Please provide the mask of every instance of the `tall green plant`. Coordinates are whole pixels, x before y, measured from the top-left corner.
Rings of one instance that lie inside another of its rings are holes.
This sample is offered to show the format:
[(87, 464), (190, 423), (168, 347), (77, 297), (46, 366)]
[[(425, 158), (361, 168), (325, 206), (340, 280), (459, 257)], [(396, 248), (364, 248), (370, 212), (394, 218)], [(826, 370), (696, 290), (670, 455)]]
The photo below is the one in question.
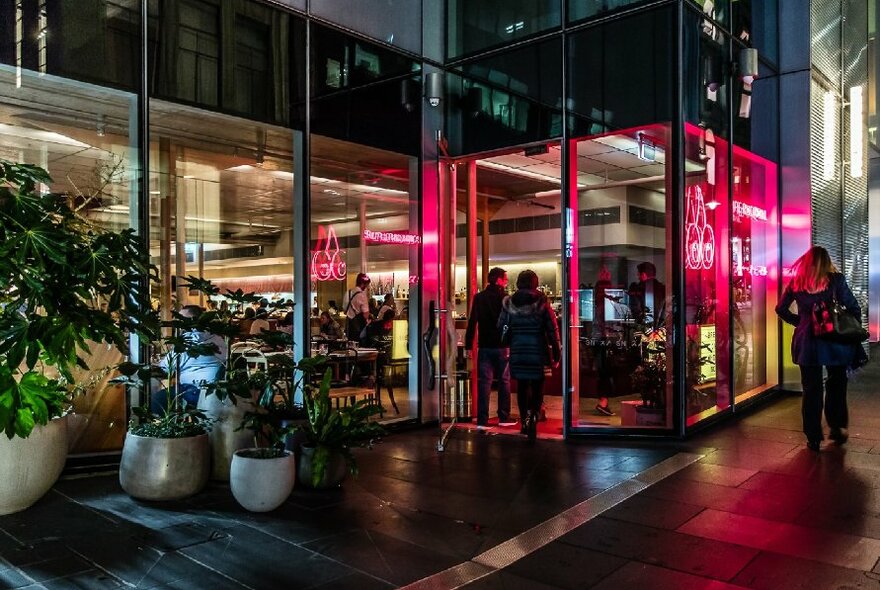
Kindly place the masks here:
[(371, 400), (359, 400), (352, 405), (339, 409), (333, 408), (329, 394), (331, 386), (332, 370), (328, 368), (318, 386), (309, 385), (305, 387), (304, 403), (309, 420), (301, 429), (305, 435), (307, 444), (315, 447), (312, 463), (312, 484), (317, 487), (323, 478), (333, 452), (338, 452), (344, 456), (352, 474), (356, 476), (358, 472), (357, 463), (350, 449), (356, 447), (371, 447), (374, 441), (385, 434), (384, 428), (376, 422), (370, 421), (371, 417), (382, 412), (382, 407)]
[(149, 255), (132, 229), (109, 231), (94, 224), (79, 214), (76, 196), (43, 192), (42, 187), (52, 183), (49, 174), (40, 167), (0, 160), (0, 427), (8, 437), (27, 437), (34, 427), (62, 414), (76, 385), (73, 368), (90, 369), (83, 357), (90, 353), (88, 342), (103, 342), (114, 346), (126, 355), (129, 351), (128, 340), (130, 333), (150, 337), (153, 332), (147, 292), (149, 278), (156, 278), (156, 269), (149, 264)]

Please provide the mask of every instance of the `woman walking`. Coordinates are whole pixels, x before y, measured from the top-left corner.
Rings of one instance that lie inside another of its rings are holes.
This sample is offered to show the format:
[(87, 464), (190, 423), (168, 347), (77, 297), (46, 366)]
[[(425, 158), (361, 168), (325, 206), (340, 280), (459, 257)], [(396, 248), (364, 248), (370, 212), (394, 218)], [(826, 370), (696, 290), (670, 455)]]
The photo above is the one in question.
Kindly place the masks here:
[[(802, 407), (803, 428), (809, 449), (818, 452), (823, 438), (821, 419), (823, 408), (830, 431), (829, 437), (839, 446), (847, 441), (848, 412), (846, 399), (848, 367), (860, 364), (866, 356), (861, 345), (836, 342), (814, 336), (812, 315), (815, 304), (823, 302), (830, 306), (834, 299), (850, 313), (861, 320), (861, 310), (844, 277), (834, 266), (826, 249), (815, 245), (798, 259), (792, 267), (794, 275), (776, 308), (776, 312), (782, 320), (796, 327), (793, 337), (791, 350), (794, 363), (799, 365), (803, 390)], [(789, 310), (793, 302), (797, 303), (798, 314)], [(823, 387), (823, 367), (827, 370), (828, 378)]]
[(530, 441), (534, 441), (543, 395), (542, 389), (546, 368), (558, 366), (560, 357), (560, 339), (556, 318), (545, 295), (537, 289), (539, 282), (538, 276), (530, 269), (519, 273), (516, 283), (517, 291), (504, 299), (498, 324), (503, 340), (508, 340), (510, 345), (510, 375), (517, 380), (517, 398), (522, 424), (522, 432), (528, 435)]

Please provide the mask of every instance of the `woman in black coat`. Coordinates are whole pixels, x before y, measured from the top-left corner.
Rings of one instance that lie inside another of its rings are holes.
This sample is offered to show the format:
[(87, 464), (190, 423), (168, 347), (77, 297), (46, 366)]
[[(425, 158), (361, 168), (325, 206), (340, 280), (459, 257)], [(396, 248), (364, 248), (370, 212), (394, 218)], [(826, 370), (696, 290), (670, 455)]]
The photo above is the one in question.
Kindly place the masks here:
[(537, 289), (539, 282), (537, 275), (531, 269), (520, 273), (516, 281), (517, 292), (504, 299), (498, 325), (502, 334), (507, 330), (506, 338), (510, 344), (509, 368), (511, 376), (517, 380), (517, 398), (522, 424), (522, 432), (528, 435), (530, 440), (535, 440), (536, 426), (543, 398), (542, 388), (545, 375), (545, 367), (558, 366), (560, 358), (560, 338), (556, 318), (545, 295)]
[[(844, 277), (834, 266), (826, 249), (815, 245), (798, 259), (792, 267), (795, 274), (786, 288), (776, 309), (777, 316), (795, 327), (791, 350), (794, 363), (799, 365), (803, 390), (802, 406), (803, 428), (809, 449), (819, 451), (823, 434), (821, 422), (824, 400), (824, 412), (830, 431), (829, 437), (837, 444), (843, 444), (847, 441), (848, 412), (846, 398), (848, 367), (860, 364), (866, 355), (861, 345), (840, 343), (813, 336), (812, 313), (815, 303), (824, 302), (830, 305), (834, 299), (850, 313), (861, 320), (861, 310)], [(825, 393), (823, 401), (823, 367), (827, 370), (828, 378), (824, 385)], [(789, 310), (793, 302), (797, 303), (798, 314)]]

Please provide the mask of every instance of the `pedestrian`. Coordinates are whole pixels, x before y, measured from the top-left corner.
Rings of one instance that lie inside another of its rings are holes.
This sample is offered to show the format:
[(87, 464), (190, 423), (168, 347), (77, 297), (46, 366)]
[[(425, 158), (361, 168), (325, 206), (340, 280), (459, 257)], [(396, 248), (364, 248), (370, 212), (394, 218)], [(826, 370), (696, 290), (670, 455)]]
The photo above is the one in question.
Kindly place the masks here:
[[(802, 403), (803, 430), (810, 450), (819, 452), (823, 434), (821, 419), (823, 409), (830, 431), (829, 437), (839, 446), (847, 441), (848, 413), (846, 398), (848, 368), (861, 365), (867, 358), (861, 345), (836, 342), (814, 336), (812, 315), (815, 304), (823, 302), (830, 305), (834, 299), (856, 318), (861, 319), (861, 310), (844, 277), (834, 266), (826, 249), (819, 246), (813, 246), (795, 262), (792, 268), (794, 274), (776, 308), (777, 315), (787, 323), (796, 326), (791, 345), (792, 358), (800, 369), (803, 392)], [(828, 378), (824, 385), (825, 392), (823, 397), (823, 366), (827, 372)], [(798, 314), (789, 310), (793, 302), (797, 304)]]
[(496, 266), (489, 271), (487, 287), (474, 296), (468, 320), (465, 338), (465, 354), (469, 356), (477, 333), (477, 366), (478, 372), (477, 429), (488, 428), (490, 391), (493, 380), (498, 381), (497, 412), (499, 426), (515, 426), (518, 421), (510, 416), (510, 389), (509, 348), (501, 343), (498, 322), (508, 282), (507, 271)]
[(504, 299), (498, 325), (503, 342), (509, 339), (510, 351), (510, 373), (517, 381), (517, 400), (522, 421), (522, 432), (528, 435), (530, 441), (534, 441), (543, 397), (543, 384), (546, 372), (558, 366), (560, 359), (560, 338), (556, 318), (545, 295), (538, 290), (539, 278), (531, 269), (519, 273), (516, 284), (518, 290), (512, 295)]

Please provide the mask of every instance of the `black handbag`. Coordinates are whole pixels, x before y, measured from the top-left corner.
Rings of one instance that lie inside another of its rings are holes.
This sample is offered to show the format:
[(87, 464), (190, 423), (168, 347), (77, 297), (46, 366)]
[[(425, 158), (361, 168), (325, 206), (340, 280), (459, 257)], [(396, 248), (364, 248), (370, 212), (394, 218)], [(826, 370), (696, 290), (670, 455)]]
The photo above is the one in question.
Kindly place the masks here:
[(831, 302), (821, 301), (814, 304), (812, 312), (812, 321), (813, 335), (818, 338), (844, 344), (857, 344), (867, 340), (869, 336), (868, 331), (862, 327), (860, 320), (846, 310), (846, 308), (839, 304), (836, 298), (832, 298)]

